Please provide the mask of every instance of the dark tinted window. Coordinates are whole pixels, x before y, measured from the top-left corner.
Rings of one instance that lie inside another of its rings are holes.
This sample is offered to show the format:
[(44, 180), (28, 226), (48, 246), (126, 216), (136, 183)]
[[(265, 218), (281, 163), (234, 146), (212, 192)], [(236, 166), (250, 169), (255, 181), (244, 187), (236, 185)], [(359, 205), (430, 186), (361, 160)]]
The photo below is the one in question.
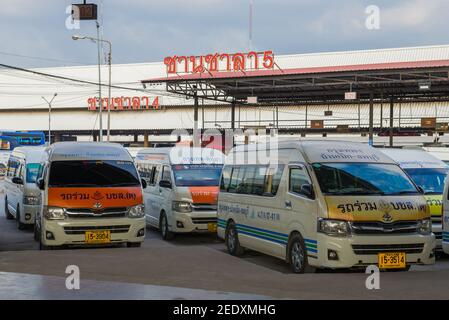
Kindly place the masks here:
[(417, 185), (423, 188), (424, 192), (427, 194), (442, 194), (444, 188), (445, 180), (449, 170), (448, 168), (419, 168), (415, 169), (404, 169), (409, 175), (415, 183)]
[(136, 170), (132, 162), (120, 161), (59, 161), (51, 163), (49, 183), (49, 187), (102, 187), (125, 186), (135, 186), (140, 184)]
[(40, 164), (36, 164), (32, 163), (33, 164), (28, 164), (26, 168), (26, 182), (28, 183), (32, 183), (36, 182), (37, 179), (39, 174), (40, 166), (41, 168)]
[(267, 166), (253, 165), (248, 165), (246, 166), (238, 166), (234, 167), (228, 166), (224, 168), (221, 184), (221, 191), (231, 193), (248, 194), (270, 196), (276, 195), (282, 175), (284, 166), (282, 165), (272, 168)]
[(173, 171), (175, 180), (175, 184), (178, 186), (218, 186), (223, 166), (220, 163), (219, 165), (215, 164), (191, 164), (187, 165), (176, 165), (172, 166)]

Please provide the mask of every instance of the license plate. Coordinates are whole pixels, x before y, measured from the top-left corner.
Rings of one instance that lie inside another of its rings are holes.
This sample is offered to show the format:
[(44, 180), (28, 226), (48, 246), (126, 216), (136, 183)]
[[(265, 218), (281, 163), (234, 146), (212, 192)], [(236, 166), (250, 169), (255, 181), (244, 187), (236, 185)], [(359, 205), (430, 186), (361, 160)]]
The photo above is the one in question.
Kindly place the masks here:
[(103, 230), (101, 231), (86, 231), (85, 234), (85, 242), (88, 243), (110, 243), (111, 241), (111, 235), (110, 230)]
[(378, 256), (378, 265), (380, 269), (397, 269), (406, 268), (406, 254), (403, 252), (393, 252), (391, 253), (379, 253)]
[(215, 223), (208, 223), (208, 231), (211, 232), (217, 232), (217, 224)]

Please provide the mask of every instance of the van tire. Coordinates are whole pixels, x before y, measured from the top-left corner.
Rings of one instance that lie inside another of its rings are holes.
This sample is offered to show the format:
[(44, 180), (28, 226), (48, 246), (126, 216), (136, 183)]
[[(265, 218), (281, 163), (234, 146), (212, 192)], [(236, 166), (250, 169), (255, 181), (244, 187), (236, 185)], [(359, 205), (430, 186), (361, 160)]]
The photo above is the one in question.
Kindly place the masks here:
[(234, 256), (240, 256), (244, 253), (244, 249), (240, 244), (238, 237), (238, 232), (234, 222), (232, 220), (230, 223), (229, 221), (227, 228), (226, 227), (225, 240), (226, 246), (229, 253), (230, 254)]
[(17, 206), (16, 217), (16, 222), (18, 230), (24, 230), (26, 229), (26, 225), (21, 222), (20, 212), (20, 208), (21, 207)]
[(5, 206), (5, 210), (4, 208), (6, 219), (10, 220), (14, 219), (14, 217), (10, 212), (8, 208), (7, 198), (6, 196), (4, 200)]
[(36, 220), (35, 219), (34, 228), (34, 239), (37, 243), (38, 242), (40, 241), (40, 231)]
[(161, 215), (160, 220), (160, 224), (159, 228), (161, 233), (162, 239), (168, 241), (168, 240), (172, 240), (174, 237), (174, 233), (169, 230), (168, 221), (167, 217), (165, 212), (162, 212)]
[(288, 254), (287, 260), (293, 273), (304, 273), (310, 269), (308, 265), (307, 252), (305, 245), (304, 238), (298, 233), (294, 233), (291, 237), (289, 241), (287, 254)]

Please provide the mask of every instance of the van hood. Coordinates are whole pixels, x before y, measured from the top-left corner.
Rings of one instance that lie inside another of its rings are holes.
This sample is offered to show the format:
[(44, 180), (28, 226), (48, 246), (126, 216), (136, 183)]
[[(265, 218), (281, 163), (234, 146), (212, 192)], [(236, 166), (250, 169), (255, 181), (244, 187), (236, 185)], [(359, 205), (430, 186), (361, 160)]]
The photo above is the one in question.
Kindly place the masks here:
[(143, 203), (142, 189), (139, 186), (135, 187), (121, 187), (99, 188), (48, 188), (48, 206), (52, 206), (66, 208), (86, 208), (99, 209), (115, 207), (128, 207), (137, 205)]
[(350, 221), (379, 221), (387, 223), (397, 221), (416, 220), (428, 218), (430, 214), (429, 208), (424, 197), (420, 196), (325, 196), (325, 200), (328, 208), (328, 214), (329, 218)]

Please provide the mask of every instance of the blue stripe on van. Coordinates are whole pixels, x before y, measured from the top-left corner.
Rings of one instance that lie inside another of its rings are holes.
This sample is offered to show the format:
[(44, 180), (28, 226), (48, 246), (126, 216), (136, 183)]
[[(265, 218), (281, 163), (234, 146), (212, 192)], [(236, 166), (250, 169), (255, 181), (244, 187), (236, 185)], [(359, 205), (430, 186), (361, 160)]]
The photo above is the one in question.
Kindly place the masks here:
[(270, 241), (276, 243), (281, 244), (285, 246), (287, 243), (288, 242), (284, 241), (260, 235), (245, 231), (241, 230), (238, 230), (238, 233), (244, 234), (252, 237), (259, 238), (261, 239)]

